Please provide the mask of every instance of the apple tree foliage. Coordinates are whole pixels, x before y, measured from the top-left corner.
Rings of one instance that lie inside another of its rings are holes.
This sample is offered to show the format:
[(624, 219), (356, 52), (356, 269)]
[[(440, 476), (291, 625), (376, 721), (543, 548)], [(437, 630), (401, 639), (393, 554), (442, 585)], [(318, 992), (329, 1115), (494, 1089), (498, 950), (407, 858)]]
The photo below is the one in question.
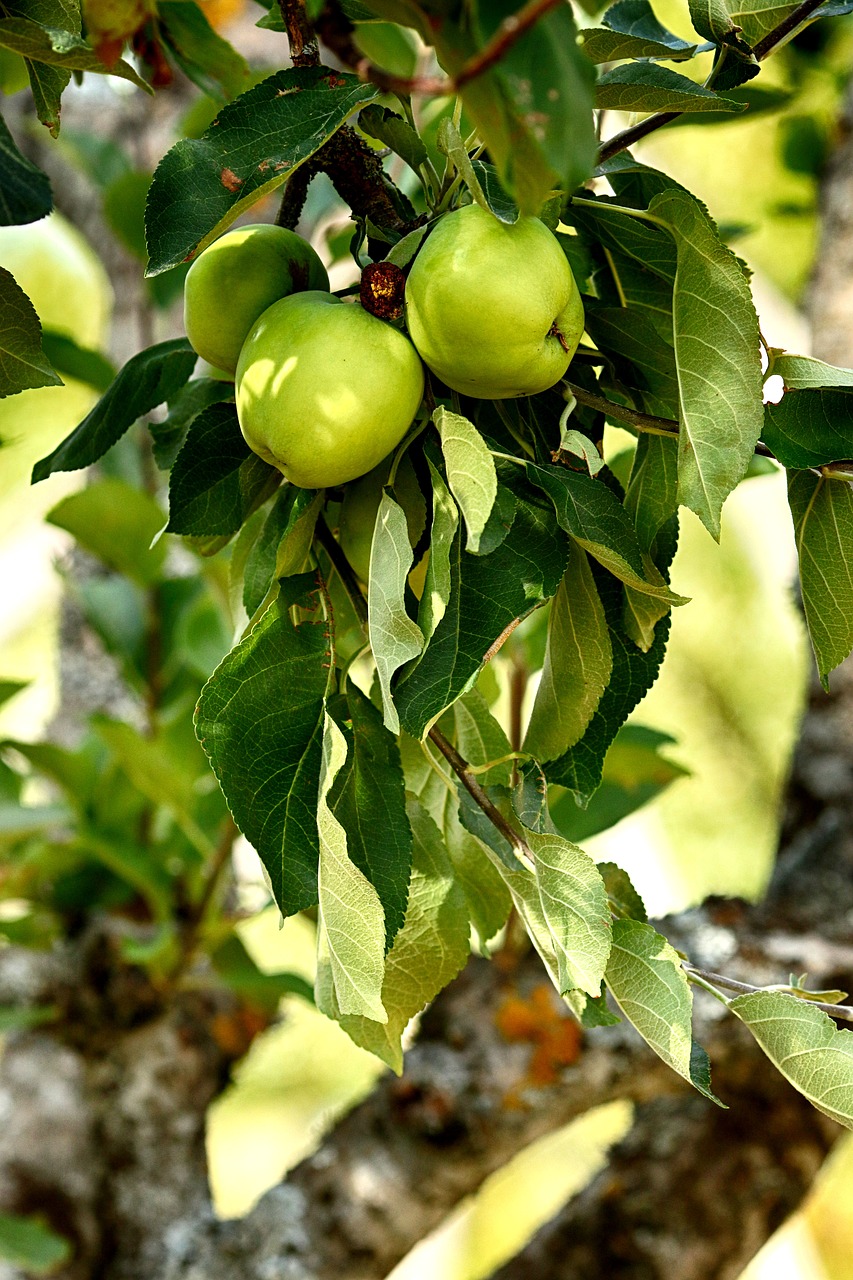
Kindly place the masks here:
[[(166, 340), (134, 356), (107, 385), (92, 353), (45, 341), (34, 309), (8, 272), (0, 273), (0, 394), (56, 383), (63, 370), (101, 386), (103, 397), (69, 436), (35, 466), (33, 481), (100, 463), (99, 477), (49, 516), (112, 571), (78, 587), (83, 611), (136, 689), (150, 688), (151, 608), (158, 610), (158, 715), (146, 731), (101, 716), (80, 748), (5, 744), (2, 845), (19, 853), (13, 889), (34, 903), (26, 933), (84, 899), (105, 909), (136, 895), (153, 925), (150, 942), (130, 948), (137, 963), (171, 966), (182, 913), (200, 926), (217, 972), (267, 1003), (299, 980), (255, 971), (224, 915), (210, 923), (209, 871), (238, 828), (256, 849), (281, 913), (317, 910), (318, 970), (313, 999), (359, 1043), (400, 1071), (404, 1028), (465, 964), (472, 938), (485, 950), (515, 912), (567, 1006), (586, 1028), (628, 1019), (672, 1068), (714, 1101), (707, 1058), (691, 1034), (692, 983), (709, 986), (813, 1105), (853, 1128), (853, 1037), (829, 1019), (836, 993), (811, 993), (799, 985), (733, 994), (723, 975), (702, 976), (653, 927), (623, 870), (593, 861), (577, 842), (618, 820), (678, 774), (661, 755), (662, 737), (627, 722), (664, 662), (671, 609), (687, 603), (668, 586), (683, 505), (717, 538), (725, 498), (759, 467), (786, 468), (806, 619), (822, 682), (853, 648), (853, 372), (763, 345), (746, 266), (730, 249), (707, 208), (679, 183), (631, 155), (634, 142), (680, 117), (726, 119), (768, 109), (774, 94), (754, 83), (764, 59), (812, 21), (849, 12), (847, 0), (775, 4), (690, 1), (695, 38), (687, 42), (663, 27), (647, 0), (619, 0), (579, 34), (570, 4), (551, 0), (340, 0), (282, 0), (258, 21), (283, 62), (289, 33), (295, 63), (252, 85), (243, 61), (189, 0), (164, 0), (136, 43), (137, 61), (111, 60), (85, 36), (77, 0), (2, 0), (0, 46), (25, 58), (39, 118), (57, 133), (60, 95), (74, 73), (116, 74), (148, 88), (172, 61), (220, 106), (211, 126), (165, 153), (147, 190), (145, 229), (150, 286), (174, 297), (187, 263), (262, 198), (278, 190), (286, 204), (303, 176), (323, 168), (351, 194), (353, 258), (408, 269), (437, 218), (472, 199), (503, 221), (536, 214), (555, 232), (584, 297), (586, 335), (563, 383), (533, 397), (495, 402), (462, 398), (433, 380), (411, 430), (393, 457), (373, 523), (366, 585), (354, 574), (335, 535), (343, 492), (296, 489), (246, 447), (237, 424), (233, 383), (199, 375), (188, 340)], [(0, 125), (0, 215), (6, 224), (39, 220), (51, 207), (50, 184)], [(503, 645), (542, 673), (525, 735), (495, 716)], [(144, 419), (168, 508), (122, 463), (124, 437)], [(636, 447), (610, 469), (600, 454), (605, 421), (633, 433)], [(397, 64), (410, 30), (434, 52), (429, 75)], [(25, 769), (53, 781), (58, 799), (38, 806), (20, 801)], [(640, 122), (599, 144), (596, 123), (609, 110), (640, 113)], [(178, 539), (203, 565), (194, 577), (171, 569), (167, 546)], [(333, 159), (347, 149), (373, 160), (345, 186)], [(785, 382), (782, 400), (765, 406), (763, 387), (773, 373)], [(398, 186), (375, 159), (390, 152)]]

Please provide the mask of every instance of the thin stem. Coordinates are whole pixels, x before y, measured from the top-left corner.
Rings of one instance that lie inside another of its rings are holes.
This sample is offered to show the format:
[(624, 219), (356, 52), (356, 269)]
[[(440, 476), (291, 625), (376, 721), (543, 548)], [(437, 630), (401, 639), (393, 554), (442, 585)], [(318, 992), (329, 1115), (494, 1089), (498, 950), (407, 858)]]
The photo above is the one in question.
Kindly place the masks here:
[[(699, 968), (684, 960), (682, 966), (688, 978), (697, 981), (699, 985), (705, 986), (709, 984), (737, 994), (750, 994), (769, 991), (769, 988), (752, 985)], [(804, 1002), (833, 1016), (844, 1020), (853, 1021), (853, 1006), (831, 1004), (831, 1003), (806, 999)], [(791, 988), (776, 987), (777, 991), (781, 990), (797, 999), (804, 999)]]
[(680, 427), (676, 420), (650, 415), (616, 403), (565, 380), (564, 385), (578, 403), (630, 424), (640, 431), (663, 436), (677, 435)]
[(534, 856), (526, 842), (503, 816), (480, 785), (472, 775), (468, 763), (435, 725), (429, 732), (428, 736), (435, 744), (463, 785), (497, 830), (510, 845), (515, 853), (529, 862), (534, 863)]
[(456, 75), (454, 85), (457, 89), (482, 74), (496, 64), (513, 45), (537, 22), (550, 11), (563, 3), (563, 0), (530, 0), (514, 14), (503, 20), (494, 34), (481, 50), (467, 61)]
[(450, 777), (444, 771), (434, 758), (426, 742), (422, 740), (420, 743), (421, 749), (430, 767), (434, 771), (451, 794), (456, 795), (456, 790), (455, 785)]
[(351, 602), (361, 624), (365, 625), (368, 619), (367, 604), (355, 574), (343, 551), (326, 522), (325, 518), (322, 514), (317, 523), (315, 536), (328, 556)]
[[(613, 136), (599, 150), (598, 161), (600, 165), (679, 117), (685, 112), (666, 111), (655, 114)], [(784, 41), (813, 13), (819, 8), (823, 0), (805, 0), (752, 48), (752, 52), (757, 62), (763, 61), (778, 45)], [(718, 75), (722, 61), (722, 56), (712, 69), (704, 87), (710, 87)]]

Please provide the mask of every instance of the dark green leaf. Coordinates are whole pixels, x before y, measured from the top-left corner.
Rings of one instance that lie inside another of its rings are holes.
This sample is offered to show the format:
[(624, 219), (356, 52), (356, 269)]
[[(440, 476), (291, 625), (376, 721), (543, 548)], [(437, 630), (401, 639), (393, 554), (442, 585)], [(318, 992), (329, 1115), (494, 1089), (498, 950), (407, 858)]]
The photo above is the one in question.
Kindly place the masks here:
[(789, 474), (788, 497), (794, 521), (804, 611), (821, 681), (828, 689), (828, 676), (853, 650), (853, 486), (843, 481), (829, 479), (808, 471), (795, 471)]
[(520, 501), (514, 523), (504, 542), (489, 556), (473, 556), (463, 551), (461, 534), (457, 528), (451, 552), (451, 594), (447, 607), (431, 638), (424, 654), (397, 686), (394, 699), (404, 723), (411, 734), (419, 738), (442, 711), (456, 700), (471, 684), (504, 633), (535, 606), (555, 593), (565, 571), (568, 554), (567, 540), (544, 511)]
[[(317, 870), (318, 863), (317, 800), (321, 769), (325, 694), (333, 656), (328, 623), (319, 615), (322, 584), (317, 574), (305, 574), (283, 581), (279, 597), (248, 636), (222, 662), (203, 689), (196, 713), (196, 731), (215, 771), (239, 829), (256, 848), (268, 872), (277, 903), (285, 916), (313, 905), (318, 901)], [(293, 621), (289, 610), (297, 603), (317, 619)]]
[(778, 403), (765, 405), (762, 438), (782, 465), (788, 468), (805, 469), (853, 458), (853, 391), (824, 389), (788, 391)]
[(696, 45), (687, 43), (668, 30), (659, 22), (647, 0), (619, 0), (606, 11), (601, 20), (603, 27), (583, 29), (580, 34), (581, 48), (592, 61), (598, 63), (633, 58), (655, 58), (673, 61), (690, 59), (696, 51)]
[[(23, 19), (74, 37), (80, 37), (82, 28), (81, 7), (79, 0), (6, 0), (3, 9), (4, 17)], [(58, 135), (60, 126), (60, 99), (71, 78), (70, 71), (47, 65), (40, 61), (24, 58), (37, 116), (54, 137)]]
[(643, 900), (636, 890), (624, 869), (613, 863), (605, 862), (597, 864), (603, 880), (611, 911), (621, 917), (646, 922), (648, 918)]
[(169, 400), (169, 411), (164, 421), (148, 423), (153, 442), (152, 450), (156, 463), (161, 470), (170, 470), (186, 440), (190, 426), (202, 411), (212, 405), (234, 400), (234, 382), (217, 379), (202, 378), (185, 382)]
[(94, 463), (117, 442), (137, 419), (171, 398), (188, 381), (198, 357), (184, 337), (161, 343), (134, 356), (121, 370), (102, 399), (70, 435), (50, 454), (35, 464), (32, 479), (34, 484), (54, 472), (80, 469)]
[(640, 725), (628, 724), (622, 726), (606, 753), (601, 774), (601, 783), (585, 809), (581, 807), (570, 792), (555, 787), (549, 792), (549, 806), (552, 819), (557, 829), (569, 839), (581, 844), (590, 837), (612, 826), (653, 799), (687, 771), (660, 754), (660, 749), (672, 743), (671, 737)]
[(258, 538), (248, 556), (244, 573), (243, 604), (250, 619), (264, 601), (275, 579), (301, 572), (310, 547), (316, 522), (323, 498), (314, 491), (287, 485), (277, 496)]
[(109, 360), (99, 352), (81, 347), (67, 334), (45, 329), (42, 336), (44, 351), (53, 366), (59, 373), (86, 383), (100, 392), (106, 391), (116, 374), (115, 368)]
[(143, 587), (156, 581), (162, 570), (166, 549), (163, 542), (151, 549), (152, 540), (163, 524), (163, 516), (158, 503), (146, 492), (117, 479), (103, 479), (64, 499), (50, 511), (46, 518), (50, 523), (66, 530), (84, 547), (120, 573), (127, 574)]
[(665, 111), (706, 112), (740, 112), (746, 109), (741, 102), (712, 91), (676, 72), (654, 63), (642, 61), (622, 65), (604, 73), (598, 79), (595, 92), (595, 104), (597, 108), (642, 112)]
[(40, 219), (48, 214), (53, 206), (50, 179), (19, 151), (1, 115), (0, 117), (0, 225), (12, 225), (29, 223)]
[(146, 230), (150, 260), (148, 273), (153, 275), (194, 257), (251, 205), (283, 184), (297, 166), (310, 157), (359, 107), (376, 96), (377, 90), (353, 76), (318, 67), (285, 70), (276, 73), (223, 109), (210, 129), (199, 140), (187, 139), (178, 142), (159, 163), (150, 192), (146, 213)]
[(158, 25), (161, 36), (184, 74), (205, 93), (219, 103), (225, 103), (237, 96), (246, 86), (249, 75), (249, 67), (242, 55), (213, 29), (199, 6), (186, 0), (160, 0), (157, 9)]
[(611, 679), (603, 694), (597, 710), (583, 738), (562, 757), (546, 767), (548, 779), (573, 791), (580, 805), (587, 804), (601, 783), (603, 764), (608, 749), (630, 713), (655, 681), (663, 658), (669, 630), (669, 615), (656, 624), (654, 642), (648, 652), (642, 652), (624, 630), (622, 592), (618, 582), (600, 571), (595, 575), (610, 630), (613, 662)]
[(345, 698), (352, 730), (337, 718), (347, 742), (347, 757), (329, 792), (327, 804), (346, 832), (348, 855), (377, 891), (385, 916), (386, 950), (390, 947), (405, 918), (412, 856), (412, 834), (406, 811), (405, 786), (397, 739), (385, 728), (380, 714), (369, 700), (350, 681)]
[(728, 125), (740, 121), (750, 122), (764, 114), (777, 111), (791, 101), (793, 94), (790, 90), (751, 83), (740, 87), (727, 88), (726, 94), (727, 100), (743, 103), (746, 110), (734, 116), (727, 116), (723, 121), (712, 113), (685, 113), (669, 123), (667, 127), (689, 126), (691, 127)]
[(0, 399), (31, 388), (62, 385), (62, 381), (52, 367), (43, 349), (41, 327), (38, 316), (31, 302), (9, 271), (0, 266)]
[(387, 108), (372, 104), (363, 108), (359, 115), (359, 126), (364, 132), (388, 146), (398, 155), (416, 172), (428, 157), (427, 148), (415, 130), (400, 116)]
[[(469, 80), (460, 91), (465, 108), (484, 142), (504, 188), (518, 203), (522, 212), (536, 214), (553, 189), (571, 190), (587, 178), (593, 166), (596, 146), (592, 125), (592, 66), (575, 42), (577, 33), (570, 7), (562, 5), (548, 13), (511, 46), (495, 67)], [(446, 20), (429, 37), (435, 41), (440, 63), (454, 75), (517, 9), (516, 0), (490, 0), (488, 7), (479, 7), (479, 29), (472, 32)]]
[(212, 952), (210, 959), (214, 969), (221, 979), (244, 1000), (259, 1007), (269, 1015), (274, 1015), (282, 998), (287, 995), (297, 995), (313, 1006), (313, 991), (310, 983), (297, 974), (289, 972), (269, 973), (260, 969), (248, 952), (241, 939), (235, 934), (231, 934)]
[(281, 473), (257, 456), (245, 442), (238, 425), (236, 407), (231, 403), (219, 403), (204, 409), (193, 421), (170, 475), (168, 532), (198, 536), (229, 535), (238, 531), (244, 521), (281, 483)]

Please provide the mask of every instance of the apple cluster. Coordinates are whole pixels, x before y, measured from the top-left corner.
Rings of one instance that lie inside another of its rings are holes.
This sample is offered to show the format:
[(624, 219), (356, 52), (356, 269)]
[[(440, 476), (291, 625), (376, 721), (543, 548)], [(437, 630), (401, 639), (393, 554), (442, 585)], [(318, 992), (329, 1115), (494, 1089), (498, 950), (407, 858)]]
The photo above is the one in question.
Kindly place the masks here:
[(298, 487), (323, 488), (347, 483), (373, 470), (402, 441), (424, 397), (424, 363), (448, 388), (469, 396), (492, 399), (532, 395), (553, 385), (564, 375), (584, 328), (583, 306), (570, 267), (554, 235), (536, 218), (526, 217), (508, 225), (475, 204), (445, 214), (432, 229), (414, 261), (406, 283), (405, 308), (408, 334), (370, 313), (360, 303), (331, 295), (326, 271), (313, 248), (291, 230), (261, 223), (228, 232), (203, 251), (188, 272), (185, 289), (185, 325), (192, 347), (211, 365), (236, 379), (236, 404), (241, 430), (249, 447)]

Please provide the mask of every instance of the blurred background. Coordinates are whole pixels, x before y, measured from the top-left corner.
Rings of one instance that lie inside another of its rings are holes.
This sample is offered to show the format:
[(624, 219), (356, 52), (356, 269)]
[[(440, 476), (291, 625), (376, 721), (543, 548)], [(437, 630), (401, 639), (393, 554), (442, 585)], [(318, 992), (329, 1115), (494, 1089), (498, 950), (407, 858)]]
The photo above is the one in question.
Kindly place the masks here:
[[(615, 826), (583, 842), (590, 853), (625, 865), (653, 916), (683, 909), (712, 894), (758, 898), (768, 880), (777, 843), (780, 798), (804, 700), (810, 660), (794, 597), (795, 557), (783, 476), (777, 472), (745, 480), (726, 505), (719, 547), (686, 511), (672, 585), (694, 602), (674, 612), (672, 639), (662, 675), (631, 721), (669, 736), (663, 754), (676, 768), (667, 790)], [(123, 81), (91, 76), (64, 98), (62, 133), (55, 144), (38, 138), (15, 57), (0, 55), (4, 115), (51, 175), (60, 213), (27, 228), (0, 228), (0, 259), (30, 295), (46, 327), (119, 363), (141, 347), (181, 332), (181, 271), (144, 281), (143, 203), (155, 164), (174, 139), (199, 135), (216, 113), (212, 101), (181, 80), (151, 100)], [(751, 265), (762, 330), (769, 344), (806, 354), (810, 336), (803, 312), (817, 245), (820, 179), (834, 143), (853, 57), (853, 19), (838, 19), (813, 26), (768, 62), (762, 74), (763, 105), (729, 122), (673, 125), (636, 149), (640, 158), (670, 173), (706, 202), (731, 245)], [(35, 740), (50, 726), (57, 709), (61, 566), (70, 542), (42, 517), (64, 495), (82, 483), (80, 475), (61, 475), (30, 489), (28, 472), (82, 417), (99, 394), (91, 384), (66, 377), (65, 387), (30, 391), (0, 403), (0, 579), (5, 607), (0, 615), (0, 678), (29, 681), (28, 689), (0, 711), (0, 735)], [(334, 1119), (370, 1090), (382, 1067), (324, 1017), (295, 998), (286, 998), (279, 1023), (259, 1037), (209, 1116), (208, 1143), (216, 1205), (223, 1216), (239, 1215), (315, 1146)], [(394, 1270), (394, 1280), (474, 1280), (488, 1276), (604, 1164), (608, 1147), (630, 1127), (630, 1107), (617, 1103), (593, 1112), (522, 1153)], [(764, 1248), (744, 1275), (749, 1280), (838, 1280), (853, 1276), (853, 1142), (841, 1141), (807, 1204)], [(292, 969), (312, 979), (313, 931), (300, 917), (279, 926), (278, 913), (268, 907), (245, 922), (242, 939), (262, 969)], [(354, 278), (346, 211), (325, 177), (313, 182), (301, 226), (330, 268), (333, 289)], [(213, 0), (203, 6), (211, 21), (241, 50), (258, 80), (286, 60), (285, 38), (254, 27), (259, 9), (249, 0)], [(405, 74), (413, 70), (421, 52), (379, 23), (368, 33), (373, 56)], [(256, 859), (248, 848), (239, 854), (247, 904), (266, 901)], [(663, 0), (655, 6), (660, 20), (682, 37), (691, 35), (686, 2)], [(275, 217), (274, 198), (251, 211), (252, 222)], [(626, 126), (630, 118), (608, 112), (606, 134)], [(611, 458), (625, 445), (615, 430), (606, 441)], [(699, 65), (679, 64), (681, 74), (704, 75)]]

